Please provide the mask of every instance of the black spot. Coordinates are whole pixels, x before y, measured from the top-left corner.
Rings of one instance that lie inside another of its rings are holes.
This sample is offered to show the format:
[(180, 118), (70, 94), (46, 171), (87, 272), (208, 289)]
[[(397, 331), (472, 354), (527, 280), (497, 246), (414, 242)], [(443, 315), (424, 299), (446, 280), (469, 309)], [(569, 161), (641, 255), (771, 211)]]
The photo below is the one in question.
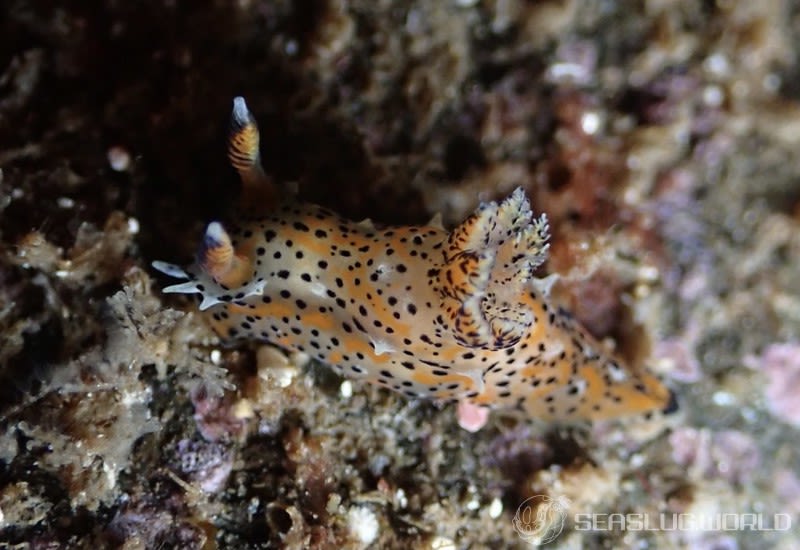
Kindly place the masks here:
[(306, 273), (304, 273), (301, 275), (301, 279), (306, 282), (311, 282), (312, 278), (310, 274)]
[(287, 299), (291, 297), (291, 292), (285, 289), (280, 291), (280, 296), (285, 299)]
[(264, 237), (267, 243), (271, 242), (277, 235), (275, 231), (273, 230), (268, 230), (264, 233)]
[(296, 304), (299, 309), (304, 309), (308, 306), (307, 305), (303, 300), (298, 300), (300, 299), (296, 300)]
[(320, 269), (325, 269), (328, 267), (328, 263), (324, 260), (320, 260), (318, 263), (318, 267), (322, 268)]
[(308, 226), (298, 221), (299, 222), (294, 222), (293, 226), (296, 230), (306, 232), (310, 231), (309, 230)]
[(288, 279), (290, 272), (287, 270), (282, 270), (277, 273), (277, 275), (278, 277), (284, 279)]
[(262, 256), (264, 255), (266, 251), (265, 248), (261, 247), (258, 247), (256, 251), (258, 256)]

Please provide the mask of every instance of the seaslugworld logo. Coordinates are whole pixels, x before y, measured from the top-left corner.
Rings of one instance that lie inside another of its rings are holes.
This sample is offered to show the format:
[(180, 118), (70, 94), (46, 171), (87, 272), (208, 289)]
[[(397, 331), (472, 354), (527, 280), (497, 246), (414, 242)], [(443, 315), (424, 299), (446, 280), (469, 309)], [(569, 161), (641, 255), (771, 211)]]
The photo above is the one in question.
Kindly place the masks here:
[(565, 497), (554, 498), (546, 495), (534, 495), (523, 502), (518, 508), (513, 520), (513, 525), (522, 540), (532, 545), (536, 546), (548, 543), (558, 537), (563, 529), (570, 505), (570, 501)]
[(623, 514), (619, 513), (576, 513), (573, 517), (575, 531), (743, 531), (786, 531), (792, 528), (792, 516), (785, 513), (768, 514), (756, 513), (719, 513), (713, 514), (667, 513), (652, 514), (632, 513)]
[(518, 508), (513, 520), (513, 526), (522, 540), (534, 546), (539, 546), (555, 540), (563, 531), (567, 519), (572, 518), (571, 528), (575, 531), (694, 531), (716, 532), (725, 531), (787, 531), (792, 529), (792, 515), (785, 513), (766, 514), (762, 513), (727, 513), (703, 514), (662, 512), (657, 514), (639, 513), (576, 513), (570, 509), (571, 503), (566, 497), (553, 497), (546, 495), (534, 495), (523, 502)]

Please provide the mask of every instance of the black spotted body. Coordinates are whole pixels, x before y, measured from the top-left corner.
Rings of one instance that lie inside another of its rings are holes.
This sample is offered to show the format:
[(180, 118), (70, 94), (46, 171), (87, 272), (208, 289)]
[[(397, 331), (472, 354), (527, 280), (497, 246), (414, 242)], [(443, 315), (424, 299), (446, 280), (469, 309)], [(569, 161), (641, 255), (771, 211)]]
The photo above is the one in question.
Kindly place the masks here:
[[(436, 320), (440, 301), (426, 273), (420, 274), (416, 266), (440, 254), (447, 233), (432, 227), (412, 227), (376, 230), (370, 223), (354, 224), (314, 205), (286, 205), (277, 215), (254, 221), (242, 227), (232, 227), (230, 233), (237, 250), (254, 258), (254, 271), (262, 274), (269, 280), (261, 295), (236, 300), (231, 292), (223, 296), (229, 303), (211, 308), (214, 326), (221, 335), (238, 338), (257, 338), (294, 351), (302, 351), (333, 367), (342, 374), (380, 384), (414, 397), (452, 398), (471, 390), (480, 382), (480, 371), (468, 375), (463, 369), (452, 372), (450, 362), (443, 360), (442, 351), (452, 340), (448, 330)], [(435, 384), (420, 383), (433, 370), (440, 377)]]
[[(189, 281), (164, 289), (168, 292), (198, 293), (216, 331), (225, 338), (259, 339), (293, 351), (303, 351), (348, 377), (375, 383), (410, 396), (463, 401), (484, 407), (520, 409), (537, 418), (560, 420), (599, 419), (669, 408), (672, 393), (645, 369), (633, 369), (609, 353), (564, 311), (548, 302), (548, 281), (535, 278), (533, 271), (546, 259), (548, 232), (546, 217), (534, 217), (524, 193), (520, 188), (501, 203), (487, 203), (450, 233), (433, 221), (429, 226), (378, 228), (368, 221), (355, 223), (319, 206), (291, 201), (267, 205), (256, 215), (250, 212), (225, 230), (216, 221), (208, 226), (199, 262), (187, 270), (157, 262), (156, 268)], [(269, 197), (276, 193), (265, 180), (250, 143), (240, 138), (232, 155), (245, 183), (256, 182), (248, 194)], [(253, 124), (249, 112), (239, 113), (234, 109), (234, 122)]]

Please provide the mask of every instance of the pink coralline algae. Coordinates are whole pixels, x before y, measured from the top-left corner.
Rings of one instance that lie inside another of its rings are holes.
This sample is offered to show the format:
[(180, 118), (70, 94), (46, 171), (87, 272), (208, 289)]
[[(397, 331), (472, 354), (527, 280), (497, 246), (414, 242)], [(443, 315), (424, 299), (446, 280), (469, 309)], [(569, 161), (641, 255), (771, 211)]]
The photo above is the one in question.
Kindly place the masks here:
[(472, 404), (467, 401), (460, 401), (457, 408), (457, 419), (460, 427), (470, 432), (477, 432), (487, 423), (489, 414), (488, 409)]
[(687, 344), (686, 339), (672, 338), (667, 340), (661, 341), (656, 343), (652, 355), (656, 361), (668, 363), (670, 368), (668, 376), (674, 380), (683, 383), (691, 383), (696, 382), (702, 379), (702, 370), (700, 364), (691, 348), (692, 346)]
[(236, 417), (232, 409), (230, 400), (223, 395), (212, 395), (205, 386), (199, 385), (190, 392), (191, 399), (195, 409), (194, 418), (199, 432), (207, 442), (226, 441), (240, 437), (246, 428), (243, 420)]
[(758, 467), (762, 460), (755, 442), (748, 434), (734, 430), (726, 430), (715, 432), (705, 429), (697, 429), (689, 427), (683, 427), (675, 430), (670, 436), (669, 441), (672, 448), (672, 458), (678, 464), (689, 469), (690, 473), (708, 479), (719, 478), (734, 483), (742, 483), (752, 471)]
[(773, 415), (790, 424), (800, 427), (800, 399), (796, 396), (800, 395), (800, 345), (793, 343), (784, 343), (768, 345), (760, 357), (749, 357), (745, 359), (746, 366), (759, 370), (767, 376), (767, 384), (764, 390), (764, 395), (767, 408)]

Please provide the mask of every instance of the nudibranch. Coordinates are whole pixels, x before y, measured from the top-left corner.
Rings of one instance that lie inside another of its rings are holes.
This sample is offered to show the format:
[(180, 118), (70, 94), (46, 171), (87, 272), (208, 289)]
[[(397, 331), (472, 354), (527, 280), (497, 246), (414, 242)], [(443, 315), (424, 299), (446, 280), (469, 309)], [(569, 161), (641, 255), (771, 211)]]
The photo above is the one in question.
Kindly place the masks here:
[(549, 288), (553, 278), (538, 279), (533, 272), (547, 257), (549, 235), (546, 215), (535, 217), (521, 188), (501, 202), (488, 202), (449, 233), (436, 218), (426, 226), (378, 227), (368, 220), (354, 223), (321, 206), (302, 203), (282, 192), (265, 174), (260, 164), (258, 127), (243, 98), (235, 98), (228, 157), (244, 183), (239, 219), (224, 225), (215, 221), (207, 225), (196, 263), (187, 269), (162, 262), (152, 264), (161, 272), (187, 281), (163, 289), (169, 293), (200, 294), (200, 309), (208, 311), (213, 329), (224, 338), (253, 338), (276, 345), (286, 350), (305, 352), (345, 376), (371, 382), (410, 396), (465, 403), (471, 406), (517, 409), (539, 419), (562, 421), (601, 419), (676, 408), (674, 396), (651, 372), (626, 365), (591, 336), (563, 309), (550, 304)]

